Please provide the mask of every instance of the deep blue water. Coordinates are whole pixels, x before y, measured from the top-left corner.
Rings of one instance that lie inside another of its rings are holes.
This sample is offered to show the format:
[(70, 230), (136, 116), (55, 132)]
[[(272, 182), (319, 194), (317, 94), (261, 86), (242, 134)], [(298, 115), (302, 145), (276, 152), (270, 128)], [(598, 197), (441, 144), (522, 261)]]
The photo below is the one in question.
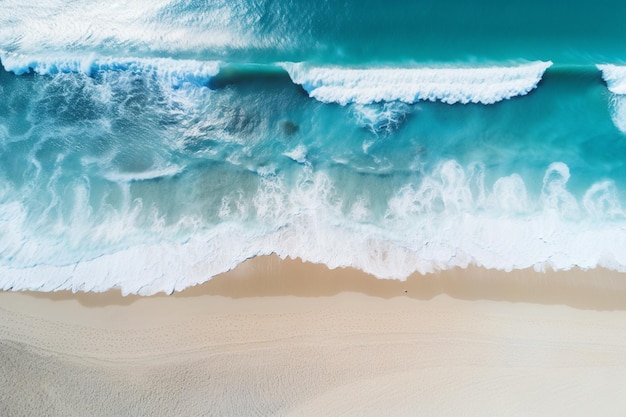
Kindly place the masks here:
[(473, 264), (499, 269), (597, 267), (626, 270), (626, 97), (624, 58), (626, 5), (615, 1), (575, 2), (418, 1), (209, 1), (119, 2), (108, 6), (94, 1), (47, 1), (34, 4), (0, 0), (0, 288), (104, 290), (118, 285), (125, 292), (174, 291), (205, 280), (253, 256), (272, 253), (338, 266), (351, 265), (382, 277), (403, 278), (415, 271), (426, 272)]

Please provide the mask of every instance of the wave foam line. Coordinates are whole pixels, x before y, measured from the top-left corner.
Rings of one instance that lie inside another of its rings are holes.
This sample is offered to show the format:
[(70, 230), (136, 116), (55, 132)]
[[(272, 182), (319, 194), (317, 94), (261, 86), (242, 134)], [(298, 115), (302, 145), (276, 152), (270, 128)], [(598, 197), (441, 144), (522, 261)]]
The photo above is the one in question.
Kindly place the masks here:
[(609, 103), (611, 113), (611, 117), (615, 126), (623, 133), (626, 133), (626, 66), (623, 66), (611, 64), (599, 64), (595, 66), (602, 72), (602, 77), (606, 83), (608, 89), (613, 95)]
[(413, 103), (424, 100), (439, 101), (450, 104), (459, 103), (473, 103), (490, 104), (517, 96), (525, 95), (535, 88), (552, 62), (537, 62), (515, 66), (463, 68), (386, 68), (364, 69), (329, 67), (311, 67), (303, 63), (284, 63), (280, 64), (289, 74), (293, 82), (300, 85), (308, 92), (309, 96), (325, 103), (337, 103), (344, 105), (351, 103), (365, 104), (377, 102), (399, 101), (407, 103)]
[[(82, 186), (67, 223), (55, 222), (60, 231), (46, 235), (33, 222), (23, 201), (0, 203), (0, 223), (8, 231), (0, 236), (0, 290), (75, 291), (104, 291), (117, 287), (125, 294), (149, 294), (178, 291), (229, 270), (251, 257), (272, 254), (325, 264), (330, 268), (353, 267), (380, 278), (404, 279), (417, 271), (422, 274), (472, 265), (507, 271), (516, 269), (557, 270), (604, 268), (626, 273), (626, 214), (619, 198), (620, 191), (612, 181), (605, 180), (594, 184), (579, 199), (567, 189), (571, 174), (566, 163), (555, 161), (546, 168), (539, 195), (532, 196), (523, 178), (517, 174), (498, 178), (491, 188), (484, 186), (484, 167), (473, 164), (464, 168), (455, 159), (443, 162), (419, 182), (410, 181), (394, 190), (387, 201), (384, 216), (376, 221), (368, 197), (358, 198), (344, 215), (337, 210), (345, 201), (329, 174), (306, 167), (293, 185), (279, 176), (267, 176), (249, 198), (223, 196), (218, 223), (208, 224), (193, 215), (167, 225), (157, 213), (149, 224), (139, 219), (136, 209), (142, 200), (114, 211), (107, 208), (104, 215), (90, 211), (90, 190)], [(243, 212), (254, 213), (253, 221), (244, 220)], [(14, 196), (7, 186), (4, 196)]]
[(611, 92), (615, 94), (622, 95), (626, 94), (626, 66), (621, 66), (610, 64), (600, 64), (596, 66), (602, 73), (602, 77), (606, 83), (608, 88)]
[(154, 73), (170, 81), (173, 87), (179, 87), (187, 83), (197, 85), (207, 85), (210, 79), (219, 73), (220, 63), (215, 61), (177, 60), (169, 58), (123, 58), (101, 57), (95, 55), (83, 56), (71, 56), (54, 58), (43, 56), (30, 56), (0, 51), (0, 60), (5, 70), (21, 75), (33, 72), (42, 75), (55, 75), (61, 73), (82, 73), (92, 77), (100, 72), (113, 71), (129, 71), (141, 73)]

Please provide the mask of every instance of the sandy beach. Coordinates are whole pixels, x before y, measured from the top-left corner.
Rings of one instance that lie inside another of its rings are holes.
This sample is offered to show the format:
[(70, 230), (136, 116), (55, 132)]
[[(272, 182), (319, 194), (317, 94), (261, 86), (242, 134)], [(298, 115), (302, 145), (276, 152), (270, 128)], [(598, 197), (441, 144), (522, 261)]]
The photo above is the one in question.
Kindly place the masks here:
[(99, 294), (0, 292), (0, 416), (449, 416), (622, 416), (626, 411), (626, 276), (602, 270), (540, 273), (526, 271), (503, 273), (474, 268), (411, 278), (406, 281), (380, 280), (351, 269), (329, 270), (323, 266), (270, 257), (256, 258), (206, 283), (171, 296), (123, 297), (116, 291)]

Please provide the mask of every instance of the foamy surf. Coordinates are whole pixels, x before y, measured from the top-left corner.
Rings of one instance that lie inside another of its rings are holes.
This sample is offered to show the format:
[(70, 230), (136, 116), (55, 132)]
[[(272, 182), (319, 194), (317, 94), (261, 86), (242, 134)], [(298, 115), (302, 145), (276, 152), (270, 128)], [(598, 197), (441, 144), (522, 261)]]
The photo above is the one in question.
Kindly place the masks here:
[[(590, 172), (585, 162), (590, 154), (608, 155), (590, 147), (588, 133), (605, 129), (596, 117), (590, 131), (584, 116), (571, 117), (579, 107), (586, 117), (590, 107), (606, 109), (606, 92), (597, 87), (597, 75), (584, 78), (590, 85), (569, 84), (580, 75), (556, 70), (540, 94), (502, 106), (445, 106), (427, 101), (416, 105), (395, 100), (333, 107), (311, 99), (275, 66), (214, 66), (203, 61), (93, 57), (37, 59), (6, 53), (3, 57), (3, 100), (0, 104), (0, 142), (6, 151), (1, 154), (0, 221), (0, 288), (8, 289), (103, 291), (116, 286), (126, 293), (174, 292), (228, 270), (251, 257), (273, 253), (337, 267), (352, 266), (382, 278), (396, 278), (474, 264), (496, 269), (597, 267), (626, 270), (623, 201), (619, 160), (605, 159)], [(226, 81), (205, 89), (206, 77), (218, 77), (222, 67)], [(495, 71), (484, 83), (511, 76)], [(465, 74), (458, 79), (474, 81), (473, 89), (484, 85)], [(388, 75), (367, 82), (389, 81)], [(199, 73), (195, 82), (184, 81)], [(561, 146), (565, 136), (570, 148)]]
[[(623, 247), (625, 170), (624, 76), (616, 66), (600, 66), (611, 94), (598, 82), (595, 56), (618, 63), (623, 34), (605, 15), (596, 47), (571, 52), (569, 37), (546, 39), (545, 17), (575, 11), (535, 0), (511, 8), (526, 17), (523, 22), (495, 13), (482, 34), (464, 30), (470, 22), (465, 9), (431, 1), (425, 17), (423, 5), (406, 4), (388, 20), (388, 4), (345, 9), (336, 2), (173, 1), (98, 4), (92, 0), (40, 2), (37, 7), (11, 0), (0, 11), (0, 277), (2, 288), (101, 290), (117, 286), (127, 293), (171, 292), (205, 280), (254, 256), (273, 253), (336, 266), (353, 266), (383, 278), (404, 278), (409, 274), (477, 264), (496, 269), (594, 267), (599, 265), (623, 271), (626, 262)], [(589, 14), (599, 13), (599, 8), (576, 14), (567, 29), (578, 36)], [(521, 33), (529, 30), (528, 44), (497, 29), (516, 22)]]
[[(378, 220), (366, 192), (349, 204), (337, 191), (338, 183), (325, 173), (304, 168), (295, 187), (290, 188), (281, 175), (267, 177), (253, 194), (233, 201), (222, 200), (221, 221), (213, 225), (189, 217), (170, 225), (156, 216), (150, 230), (144, 226), (136, 207), (131, 204), (125, 212), (109, 210), (109, 217), (87, 212), (89, 192), (85, 195), (71, 220), (75, 236), (61, 235), (58, 239), (71, 241), (60, 246), (50, 245), (44, 237), (32, 232), (20, 249), (0, 265), (0, 289), (51, 291), (67, 289), (74, 291), (105, 291), (116, 286), (125, 293), (149, 294), (178, 291), (233, 268), (250, 257), (275, 253), (282, 257), (297, 257), (333, 268), (351, 266), (381, 278), (403, 279), (415, 272), (427, 273), (472, 265), (507, 271), (526, 268), (566, 270), (575, 267), (586, 269), (600, 266), (619, 271), (626, 271), (626, 220), (613, 183), (606, 181), (592, 184), (581, 199), (567, 190), (571, 172), (566, 164), (557, 161), (547, 168), (541, 184), (527, 184), (516, 174), (499, 178), (492, 187), (487, 187), (482, 176), (483, 167), (464, 167), (451, 159), (441, 163), (418, 183), (409, 182), (396, 188), (387, 201), (383, 217)], [(13, 237), (26, 235), (30, 228), (19, 207), (3, 206), (1, 221), (15, 227), (14, 233), (2, 237), (2, 247), (14, 247)], [(107, 238), (94, 241), (100, 248), (88, 255), (86, 246), (94, 234), (114, 240), (128, 236), (114, 245), (103, 245)], [(533, 198), (526, 189), (541, 186), (539, 198)], [(65, 262), (59, 263), (61, 250), (65, 252)]]
[(322, 102), (345, 105), (349, 103), (365, 104), (381, 102), (398, 101), (409, 103), (421, 101), (439, 101), (449, 104), (468, 103), (492, 104), (500, 101), (527, 94), (537, 86), (546, 70), (551, 66), (552, 62), (535, 62), (521, 65), (467, 68), (463, 67), (455, 68), (368, 68), (315, 67), (302, 63), (282, 63), (292, 80), (303, 87), (310, 96)]
[(626, 94), (626, 66), (623, 66), (611, 64), (598, 64), (597, 67), (601, 72), (603, 78), (606, 83), (609, 90), (613, 93), (621, 95)]
[(611, 109), (611, 116), (614, 124), (621, 132), (626, 133), (626, 66), (610, 64), (600, 64), (596, 66), (602, 72), (602, 77), (606, 83), (608, 89), (613, 95), (610, 105)]
[(107, 72), (130, 72), (147, 75), (154, 74), (170, 82), (173, 87), (179, 87), (186, 84), (192, 84), (198, 86), (206, 86), (211, 78), (219, 73), (221, 63), (214, 61), (178, 60), (167, 58), (133, 58), (98, 56), (94, 54), (73, 56), (69, 55), (64, 57), (40, 55), (35, 56), (18, 54), (4, 51), (0, 51), (0, 60), (5, 70), (21, 75), (33, 72), (42, 75), (54, 75), (62, 73), (80, 73), (90, 76), (95, 76), (100, 73)]

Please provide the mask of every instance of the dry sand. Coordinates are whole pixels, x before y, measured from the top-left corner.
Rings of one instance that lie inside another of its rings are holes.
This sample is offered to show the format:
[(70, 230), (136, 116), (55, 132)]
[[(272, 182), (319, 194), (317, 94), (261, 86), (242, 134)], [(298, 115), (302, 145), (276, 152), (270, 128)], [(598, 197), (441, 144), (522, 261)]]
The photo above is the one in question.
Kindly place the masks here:
[(272, 257), (256, 258), (207, 283), (172, 296), (124, 297), (114, 291), (103, 294), (0, 292), (0, 416), (271, 416), (626, 416), (626, 275), (601, 270), (542, 274), (526, 271), (505, 274), (475, 268), (426, 276), (413, 276), (407, 282), (380, 280), (350, 269), (329, 271), (325, 267)]

